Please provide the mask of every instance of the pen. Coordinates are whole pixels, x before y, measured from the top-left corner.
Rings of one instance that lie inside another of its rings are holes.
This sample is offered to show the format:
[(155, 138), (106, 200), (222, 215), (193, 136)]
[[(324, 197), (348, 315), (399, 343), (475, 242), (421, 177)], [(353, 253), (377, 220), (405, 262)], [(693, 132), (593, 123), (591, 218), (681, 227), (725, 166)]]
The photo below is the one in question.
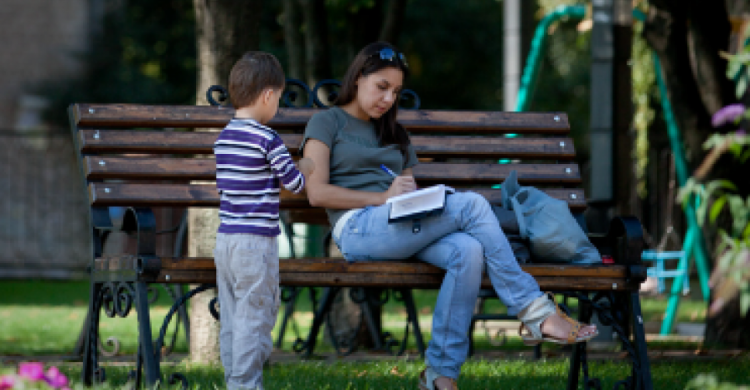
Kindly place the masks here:
[(380, 166), (382, 170), (383, 170), (387, 173), (393, 177), (397, 177), (398, 175), (396, 174), (386, 166), (383, 164), (380, 165)]

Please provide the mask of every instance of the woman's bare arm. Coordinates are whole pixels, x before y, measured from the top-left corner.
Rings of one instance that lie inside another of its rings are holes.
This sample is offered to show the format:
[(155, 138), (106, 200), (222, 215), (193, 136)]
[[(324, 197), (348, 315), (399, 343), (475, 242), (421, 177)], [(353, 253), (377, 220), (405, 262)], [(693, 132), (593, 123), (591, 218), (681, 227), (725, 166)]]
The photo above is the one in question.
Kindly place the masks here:
[(330, 148), (322, 142), (315, 139), (309, 139), (306, 143), (303, 154), (307, 158), (311, 159), (314, 163), (315, 169), (307, 180), (306, 189), (309, 202), (312, 206), (336, 209), (347, 209), (381, 205), (390, 197), (413, 190), (415, 186), (413, 177), (403, 175), (396, 178), (387, 192), (376, 192), (353, 190), (329, 184), (330, 160)]

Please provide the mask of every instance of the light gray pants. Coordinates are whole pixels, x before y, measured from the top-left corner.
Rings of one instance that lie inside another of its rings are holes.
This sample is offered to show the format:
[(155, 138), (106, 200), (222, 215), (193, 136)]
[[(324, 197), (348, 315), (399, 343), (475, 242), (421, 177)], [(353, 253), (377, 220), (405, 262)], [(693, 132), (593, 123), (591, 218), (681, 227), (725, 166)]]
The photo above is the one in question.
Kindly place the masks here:
[(279, 265), (277, 237), (271, 237), (249, 234), (228, 234), (218, 233), (214, 252), (220, 309), (220, 350), (221, 360), (225, 370), (225, 379), (228, 389), (263, 389), (262, 382), (263, 363), (269, 358), (273, 348), (271, 333), (276, 321), (279, 305)]

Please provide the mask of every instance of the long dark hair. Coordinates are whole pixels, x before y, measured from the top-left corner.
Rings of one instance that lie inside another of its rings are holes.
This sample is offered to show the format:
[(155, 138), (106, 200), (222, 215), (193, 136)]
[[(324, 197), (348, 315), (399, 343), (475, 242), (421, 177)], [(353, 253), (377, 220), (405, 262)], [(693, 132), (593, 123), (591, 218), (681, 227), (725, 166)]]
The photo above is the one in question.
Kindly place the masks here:
[[(385, 48), (390, 48), (396, 53), (400, 53), (394, 46), (386, 42), (377, 42), (368, 45), (359, 52), (351, 63), (345, 75), (335, 105), (340, 106), (345, 105), (356, 99), (357, 93), (357, 80), (362, 76), (366, 76), (387, 67), (399, 69), (404, 73), (404, 79), (409, 74), (405, 63), (396, 56), (392, 61), (381, 59), (376, 53)], [(370, 119), (374, 122), (376, 134), (381, 145), (399, 144), (402, 155), (406, 158), (410, 141), (408, 135), (403, 126), (396, 121), (398, 110), (398, 96), (392, 107), (378, 119)]]

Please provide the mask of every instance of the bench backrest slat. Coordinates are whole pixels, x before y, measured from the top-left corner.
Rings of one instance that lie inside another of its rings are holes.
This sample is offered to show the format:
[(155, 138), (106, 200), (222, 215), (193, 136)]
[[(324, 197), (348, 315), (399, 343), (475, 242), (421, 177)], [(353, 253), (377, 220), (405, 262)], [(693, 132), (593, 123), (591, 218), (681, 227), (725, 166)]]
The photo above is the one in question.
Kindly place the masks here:
[[(439, 138), (422, 135), (415, 135), (410, 138), (419, 157), (451, 157), (537, 159), (542, 160), (571, 160), (576, 156), (572, 140), (566, 137), (556, 138), (517, 138), (462, 136), (444, 136)], [(214, 142), (218, 136), (219, 132), (104, 130), (82, 130), (78, 136), (83, 154), (140, 154), (212, 154)], [(281, 135), (291, 154), (296, 154), (303, 137), (301, 134), (291, 134), (285, 133)]]
[[(148, 206), (183, 207), (187, 206), (200, 207), (217, 207), (219, 203), (219, 197), (214, 184), (175, 184), (111, 183), (89, 183), (90, 198), (93, 204), (100, 206), (124, 206), (129, 205)], [(573, 210), (582, 212), (586, 205), (583, 190), (579, 188), (564, 189), (554, 188), (545, 188), (541, 190), (554, 198), (566, 201)], [(292, 209), (303, 209), (311, 207), (304, 194), (294, 194), (282, 189), (281, 195), (285, 208)], [(501, 203), (501, 189), (480, 188), (473, 190), (482, 195), (492, 203)]]
[[(447, 185), (498, 184), (513, 170), (517, 171), (521, 184), (580, 184), (580, 177), (577, 165), (572, 163), (535, 165), (525, 164), (422, 163), (413, 168), (414, 178), (424, 183), (440, 182)], [(216, 172), (215, 160), (207, 158), (166, 158), (90, 156), (84, 158), (87, 177), (92, 180), (115, 179), (148, 180), (214, 180)]]
[[(490, 112), (439, 110), (399, 110), (398, 121), (412, 133), (427, 132), (453, 132), (460, 131), (481, 134), (505, 134), (510, 133), (527, 134), (550, 134), (565, 135), (570, 131), (566, 113)], [(71, 108), (74, 121), (80, 128), (111, 127), (115, 128), (132, 127), (159, 128), (221, 128), (233, 117), (234, 109), (205, 106), (161, 106), (114, 104), (77, 104)], [(320, 110), (309, 108), (280, 108), (278, 113), (268, 125), (276, 129), (302, 128), (313, 114)]]

